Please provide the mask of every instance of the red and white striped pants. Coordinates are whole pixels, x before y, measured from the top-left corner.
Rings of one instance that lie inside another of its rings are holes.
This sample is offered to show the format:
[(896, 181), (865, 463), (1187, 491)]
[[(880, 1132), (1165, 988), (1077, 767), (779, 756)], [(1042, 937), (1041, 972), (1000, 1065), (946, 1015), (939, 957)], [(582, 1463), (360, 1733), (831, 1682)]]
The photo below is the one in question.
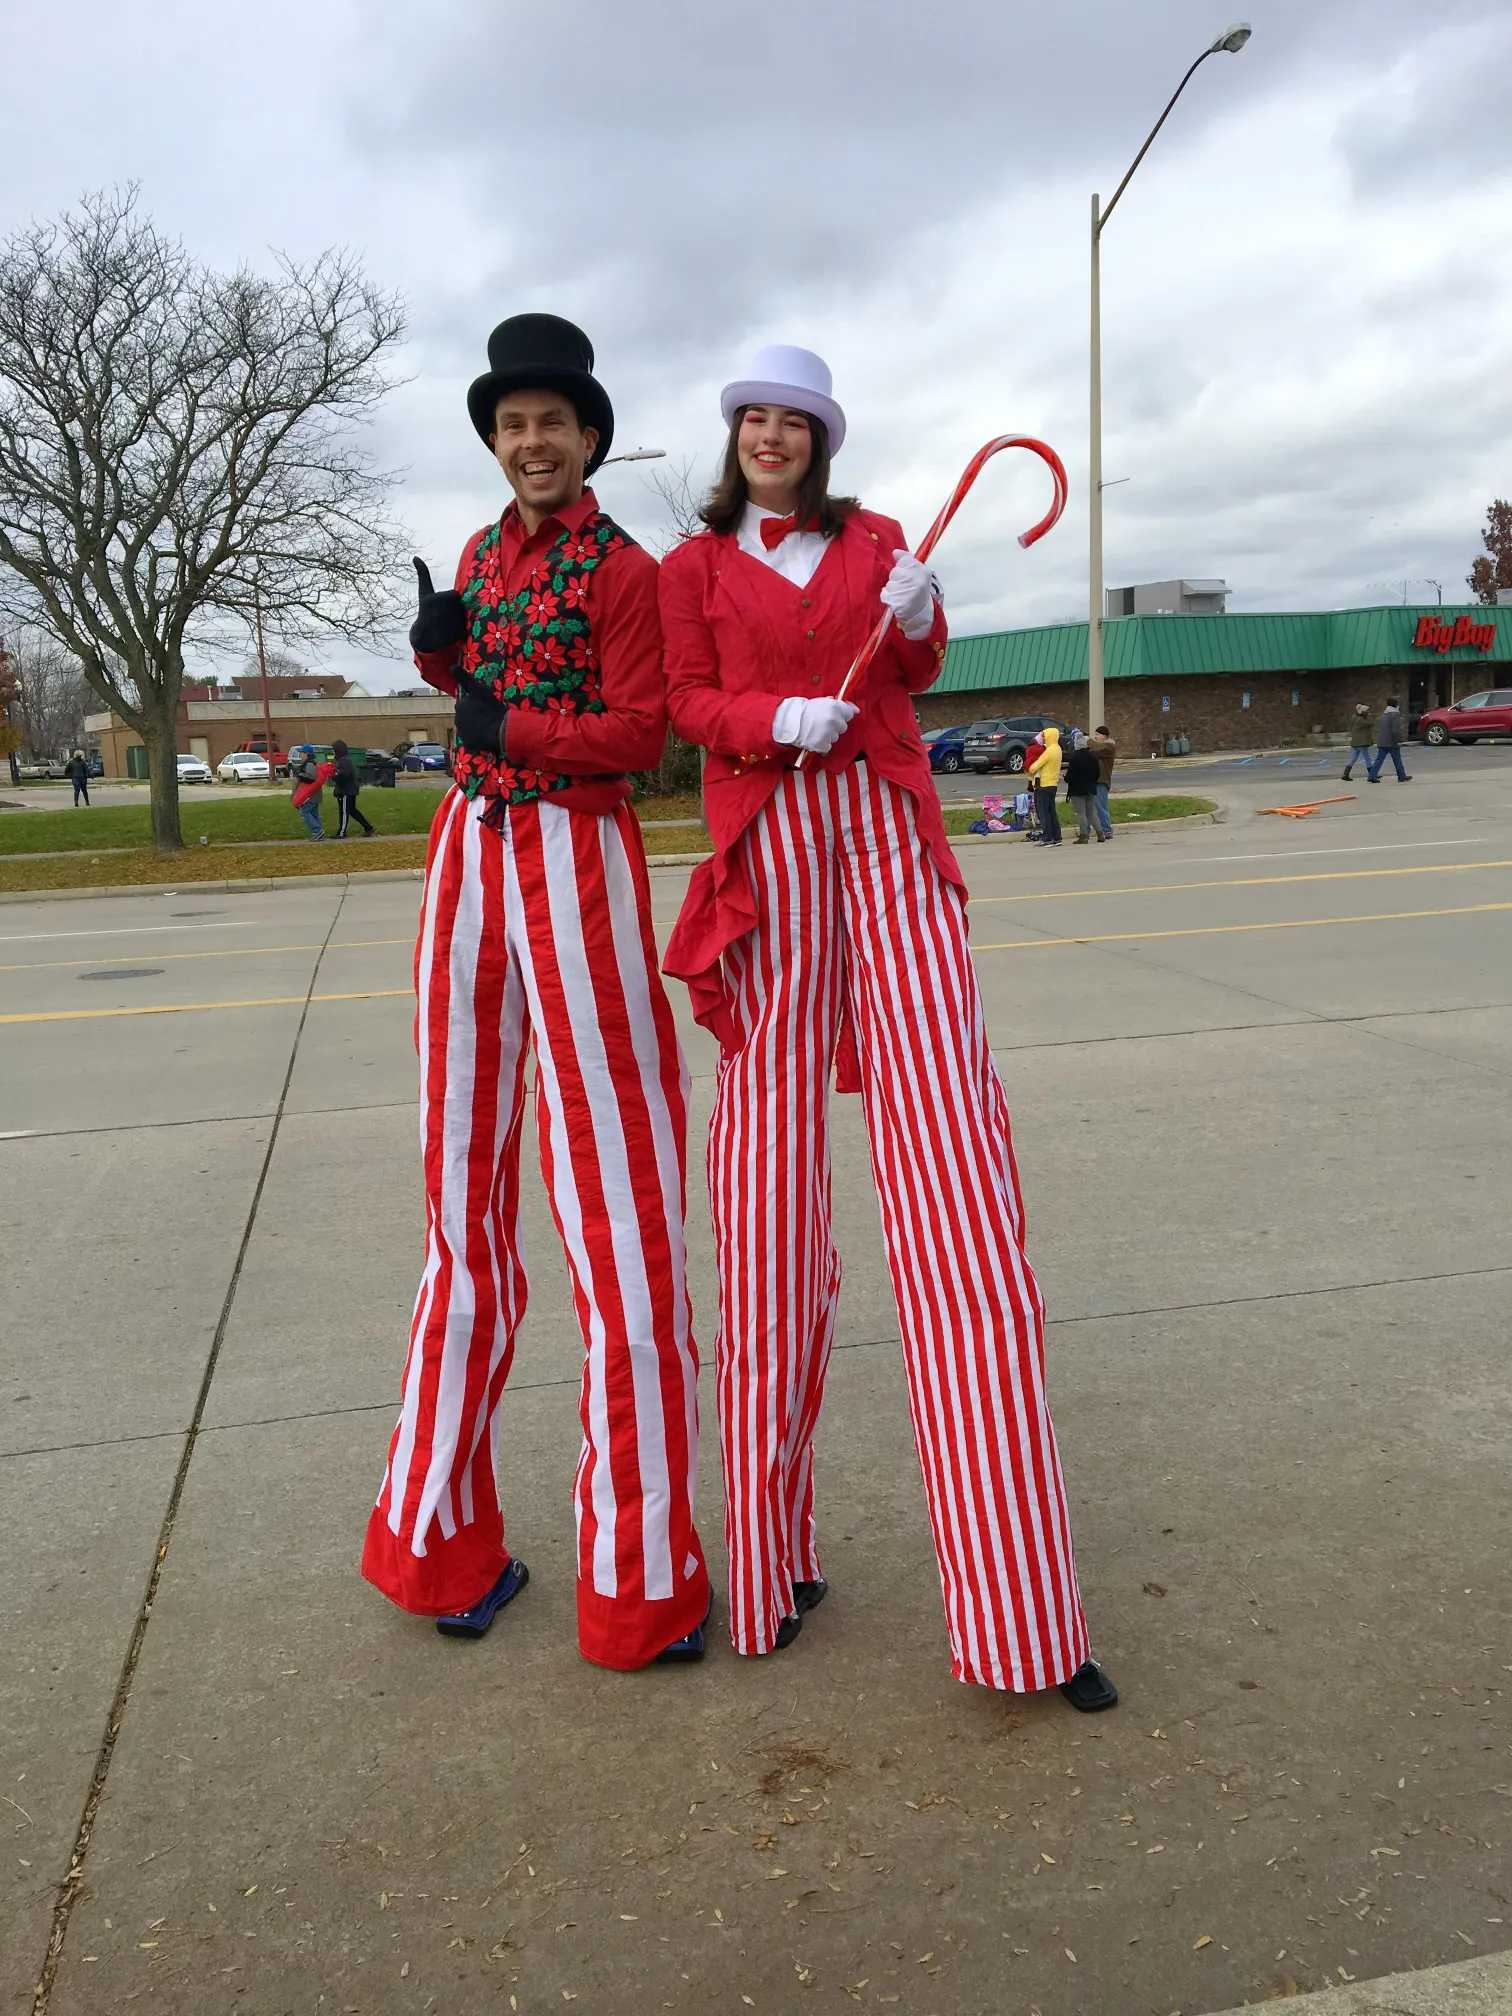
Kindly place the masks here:
[(1022, 1215), (1005, 1096), (987, 1040), (959, 891), (943, 879), (917, 836), (910, 796), (861, 763), (839, 772), (790, 772), (741, 841), (759, 922), (724, 955), (735, 1046), (721, 1062), (710, 1138), (709, 1175), (720, 1282), (717, 1393), (724, 1467), (732, 1639), (741, 1653), (766, 1652), (792, 1602), (792, 1581), (817, 1578), (812, 1451), (834, 1321), (841, 1268), (831, 1239), (828, 1087), (843, 1006), (854, 1016), (873, 1166), (956, 1678), (1026, 1692), (1067, 1679), (1088, 1655), (1060, 1466), (1043, 1384), (1043, 1302), (1022, 1248)]
[(432, 827), (416, 957), (417, 1035), (427, 1249), (387, 1471), (364, 1543), (362, 1572), (401, 1607), (440, 1615), (476, 1604), (508, 1563), (494, 1466), (497, 1416), (528, 1291), (519, 1235), (519, 1167), (528, 1047), (535, 1041), (537, 1126), (544, 1178), (566, 1254), (586, 1353), (579, 1406), (584, 1438), (576, 1474), (578, 1641), (584, 1657), (614, 1668), (637, 1668), (703, 1618), (709, 1583), (693, 1521), (697, 1441), (697, 1359), (686, 1287), (684, 1228), (687, 1076), (657, 964), (640, 827), (627, 805), (604, 817), (535, 802), (507, 810), (502, 832), (482, 824), (483, 803), (449, 793)]

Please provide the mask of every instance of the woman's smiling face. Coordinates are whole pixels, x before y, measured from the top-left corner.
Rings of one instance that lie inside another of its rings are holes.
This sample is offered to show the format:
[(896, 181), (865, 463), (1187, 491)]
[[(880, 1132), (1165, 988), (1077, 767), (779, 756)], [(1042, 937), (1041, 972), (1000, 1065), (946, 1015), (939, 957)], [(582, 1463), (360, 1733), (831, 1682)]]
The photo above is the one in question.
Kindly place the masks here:
[(744, 408), (737, 438), (737, 455), (750, 499), (761, 508), (786, 513), (792, 510), (799, 486), (812, 461), (813, 444), (808, 416), (800, 410), (764, 403)]

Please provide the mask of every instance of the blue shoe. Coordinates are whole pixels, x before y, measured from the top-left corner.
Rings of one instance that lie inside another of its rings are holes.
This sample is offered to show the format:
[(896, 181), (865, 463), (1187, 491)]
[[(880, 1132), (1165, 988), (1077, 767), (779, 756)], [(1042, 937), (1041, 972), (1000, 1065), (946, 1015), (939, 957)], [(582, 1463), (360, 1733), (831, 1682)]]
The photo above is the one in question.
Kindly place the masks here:
[(673, 1641), (655, 1656), (651, 1663), (673, 1665), (697, 1663), (704, 1658), (706, 1649), (704, 1631), (712, 1611), (712, 1593), (700, 1624), (680, 1638)]
[(494, 1585), (482, 1599), (471, 1608), (436, 1618), (436, 1629), (443, 1635), (477, 1640), (487, 1633), (497, 1614), (529, 1581), (529, 1570), (519, 1558), (511, 1558)]

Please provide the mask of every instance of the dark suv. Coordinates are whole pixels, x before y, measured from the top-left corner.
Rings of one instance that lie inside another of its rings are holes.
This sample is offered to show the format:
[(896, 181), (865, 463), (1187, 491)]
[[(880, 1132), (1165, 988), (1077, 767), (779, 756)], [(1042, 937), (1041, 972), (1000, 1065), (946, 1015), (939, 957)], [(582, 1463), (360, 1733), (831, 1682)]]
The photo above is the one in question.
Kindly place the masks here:
[(975, 722), (967, 729), (962, 749), (962, 761), (968, 770), (984, 772), (1000, 768), (1016, 774), (1024, 769), (1026, 747), (1038, 737), (1047, 725), (1059, 730), (1063, 746), (1069, 755), (1071, 739), (1077, 731), (1070, 725), (1055, 718), (1035, 714), (1012, 717), (992, 717)]

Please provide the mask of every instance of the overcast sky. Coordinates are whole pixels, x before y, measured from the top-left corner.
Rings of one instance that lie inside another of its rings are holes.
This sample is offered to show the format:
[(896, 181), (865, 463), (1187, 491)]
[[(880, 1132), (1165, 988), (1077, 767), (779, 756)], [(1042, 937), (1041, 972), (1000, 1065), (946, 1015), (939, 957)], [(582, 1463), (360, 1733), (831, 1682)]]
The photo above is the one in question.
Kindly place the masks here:
[[(375, 449), (406, 473), (397, 508), (439, 574), (501, 501), (501, 479), (468, 424), (463, 397), (495, 321), (527, 307), (563, 312), (587, 328), (617, 412), (617, 447), (662, 446), (706, 480), (721, 439), (716, 395), (761, 341), (797, 341), (828, 357), (851, 428), (834, 479), (920, 534), (980, 441), (1003, 430), (1043, 434), (1069, 465), (1073, 503), (1056, 532), (1025, 555), (1013, 542), (1047, 500), (1027, 457), (989, 469), (937, 555), (954, 627), (962, 633), (1084, 614), (1088, 209), (1094, 187), (1107, 198), (1182, 72), (1242, 0), (933, 0), (929, 7), (892, 0), (585, 0), (551, 10), (510, 0), (265, 0), (238, 10), (197, 0), (77, 1), (72, 6), (7, 10), (0, 234), (66, 207), (86, 188), (138, 180), (146, 209), (205, 258), (226, 266), (346, 244), (409, 302), (410, 337)], [(1320, 608), (1392, 600), (1460, 599), (1488, 501), (1512, 491), (1511, 9), (1491, 0), (1250, 0), (1251, 45), (1204, 63), (1110, 224), (1103, 248), (1105, 476), (1108, 584), (1190, 574), (1226, 577), (1236, 609)], [(634, 463), (602, 474), (600, 500), (649, 544), (664, 538), (663, 509)], [(377, 687), (411, 680), (397, 637), (392, 662), (328, 660)]]

